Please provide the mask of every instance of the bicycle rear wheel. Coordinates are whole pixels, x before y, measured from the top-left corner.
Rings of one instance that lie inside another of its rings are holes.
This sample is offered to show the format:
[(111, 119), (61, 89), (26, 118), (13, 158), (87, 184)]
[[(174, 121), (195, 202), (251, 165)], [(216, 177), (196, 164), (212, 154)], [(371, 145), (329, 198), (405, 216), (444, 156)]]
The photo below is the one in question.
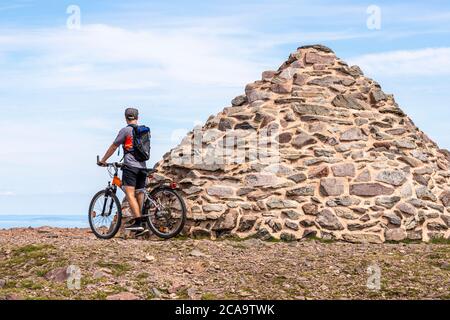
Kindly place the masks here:
[(176, 236), (183, 230), (186, 220), (187, 209), (184, 201), (177, 191), (167, 187), (161, 187), (152, 191), (143, 208), (143, 216), (145, 216), (149, 227), (154, 234), (161, 238), (168, 239)]
[(116, 235), (119, 230), (121, 224), (122, 214), (121, 205), (119, 200), (113, 192), (109, 190), (103, 190), (95, 194), (90, 204), (89, 211), (89, 223), (92, 231), (98, 239), (110, 239)]

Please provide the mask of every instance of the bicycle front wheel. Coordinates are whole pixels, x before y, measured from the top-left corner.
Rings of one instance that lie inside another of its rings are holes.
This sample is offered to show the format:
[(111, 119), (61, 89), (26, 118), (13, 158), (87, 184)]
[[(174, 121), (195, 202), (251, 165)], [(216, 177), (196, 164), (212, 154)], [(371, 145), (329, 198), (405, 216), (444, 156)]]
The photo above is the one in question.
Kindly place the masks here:
[(110, 239), (116, 235), (119, 230), (121, 224), (122, 214), (121, 205), (119, 200), (113, 192), (109, 190), (102, 190), (95, 195), (90, 203), (89, 212), (89, 223), (92, 231), (98, 239)]
[(177, 191), (167, 187), (161, 187), (152, 191), (143, 208), (143, 214), (147, 219), (148, 226), (154, 234), (161, 238), (168, 239), (176, 236), (183, 230), (186, 220), (186, 215), (187, 213), (186, 206), (182, 198)]

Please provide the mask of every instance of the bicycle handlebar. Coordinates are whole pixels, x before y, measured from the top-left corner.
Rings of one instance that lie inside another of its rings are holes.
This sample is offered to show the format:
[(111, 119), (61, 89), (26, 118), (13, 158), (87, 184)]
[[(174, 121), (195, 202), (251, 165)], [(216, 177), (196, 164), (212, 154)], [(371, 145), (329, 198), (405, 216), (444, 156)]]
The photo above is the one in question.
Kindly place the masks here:
[(124, 165), (123, 164), (118, 162), (110, 163), (104, 163), (106, 164), (100, 163), (100, 158), (97, 154), (97, 164), (98, 166), (107, 167), (111, 167), (120, 168)]

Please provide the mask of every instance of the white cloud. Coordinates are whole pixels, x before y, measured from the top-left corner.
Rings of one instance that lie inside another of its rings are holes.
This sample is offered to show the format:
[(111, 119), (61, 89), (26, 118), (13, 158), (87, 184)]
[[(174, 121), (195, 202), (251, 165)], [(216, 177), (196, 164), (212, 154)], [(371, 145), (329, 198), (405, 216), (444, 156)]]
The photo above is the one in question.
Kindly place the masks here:
[(0, 196), (14, 196), (15, 194), (14, 192), (8, 191), (0, 191)]
[(427, 49), (397, 51), (368, 54), (349, 59), (350, 63), (358, 65), (366, 72), (371, 75), (396, 76), (437, 76), (450, 74), (450, 48), (425, 48)]

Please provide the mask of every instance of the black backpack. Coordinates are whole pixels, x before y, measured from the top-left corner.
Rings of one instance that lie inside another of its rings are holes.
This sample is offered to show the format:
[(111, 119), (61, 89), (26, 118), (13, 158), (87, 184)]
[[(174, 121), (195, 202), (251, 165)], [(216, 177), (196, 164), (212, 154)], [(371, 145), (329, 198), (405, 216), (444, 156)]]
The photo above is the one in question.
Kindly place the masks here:
[(150, 143), (151, 133), (150, 128), (143, 125), (142, 126), (134, 125), (128, 125), (133, 128), (133, 149), (128, 152), (132, 153), (135, 159), (140, 162), (148, 161), (150, 158), (150, 150), (151, 148)]

